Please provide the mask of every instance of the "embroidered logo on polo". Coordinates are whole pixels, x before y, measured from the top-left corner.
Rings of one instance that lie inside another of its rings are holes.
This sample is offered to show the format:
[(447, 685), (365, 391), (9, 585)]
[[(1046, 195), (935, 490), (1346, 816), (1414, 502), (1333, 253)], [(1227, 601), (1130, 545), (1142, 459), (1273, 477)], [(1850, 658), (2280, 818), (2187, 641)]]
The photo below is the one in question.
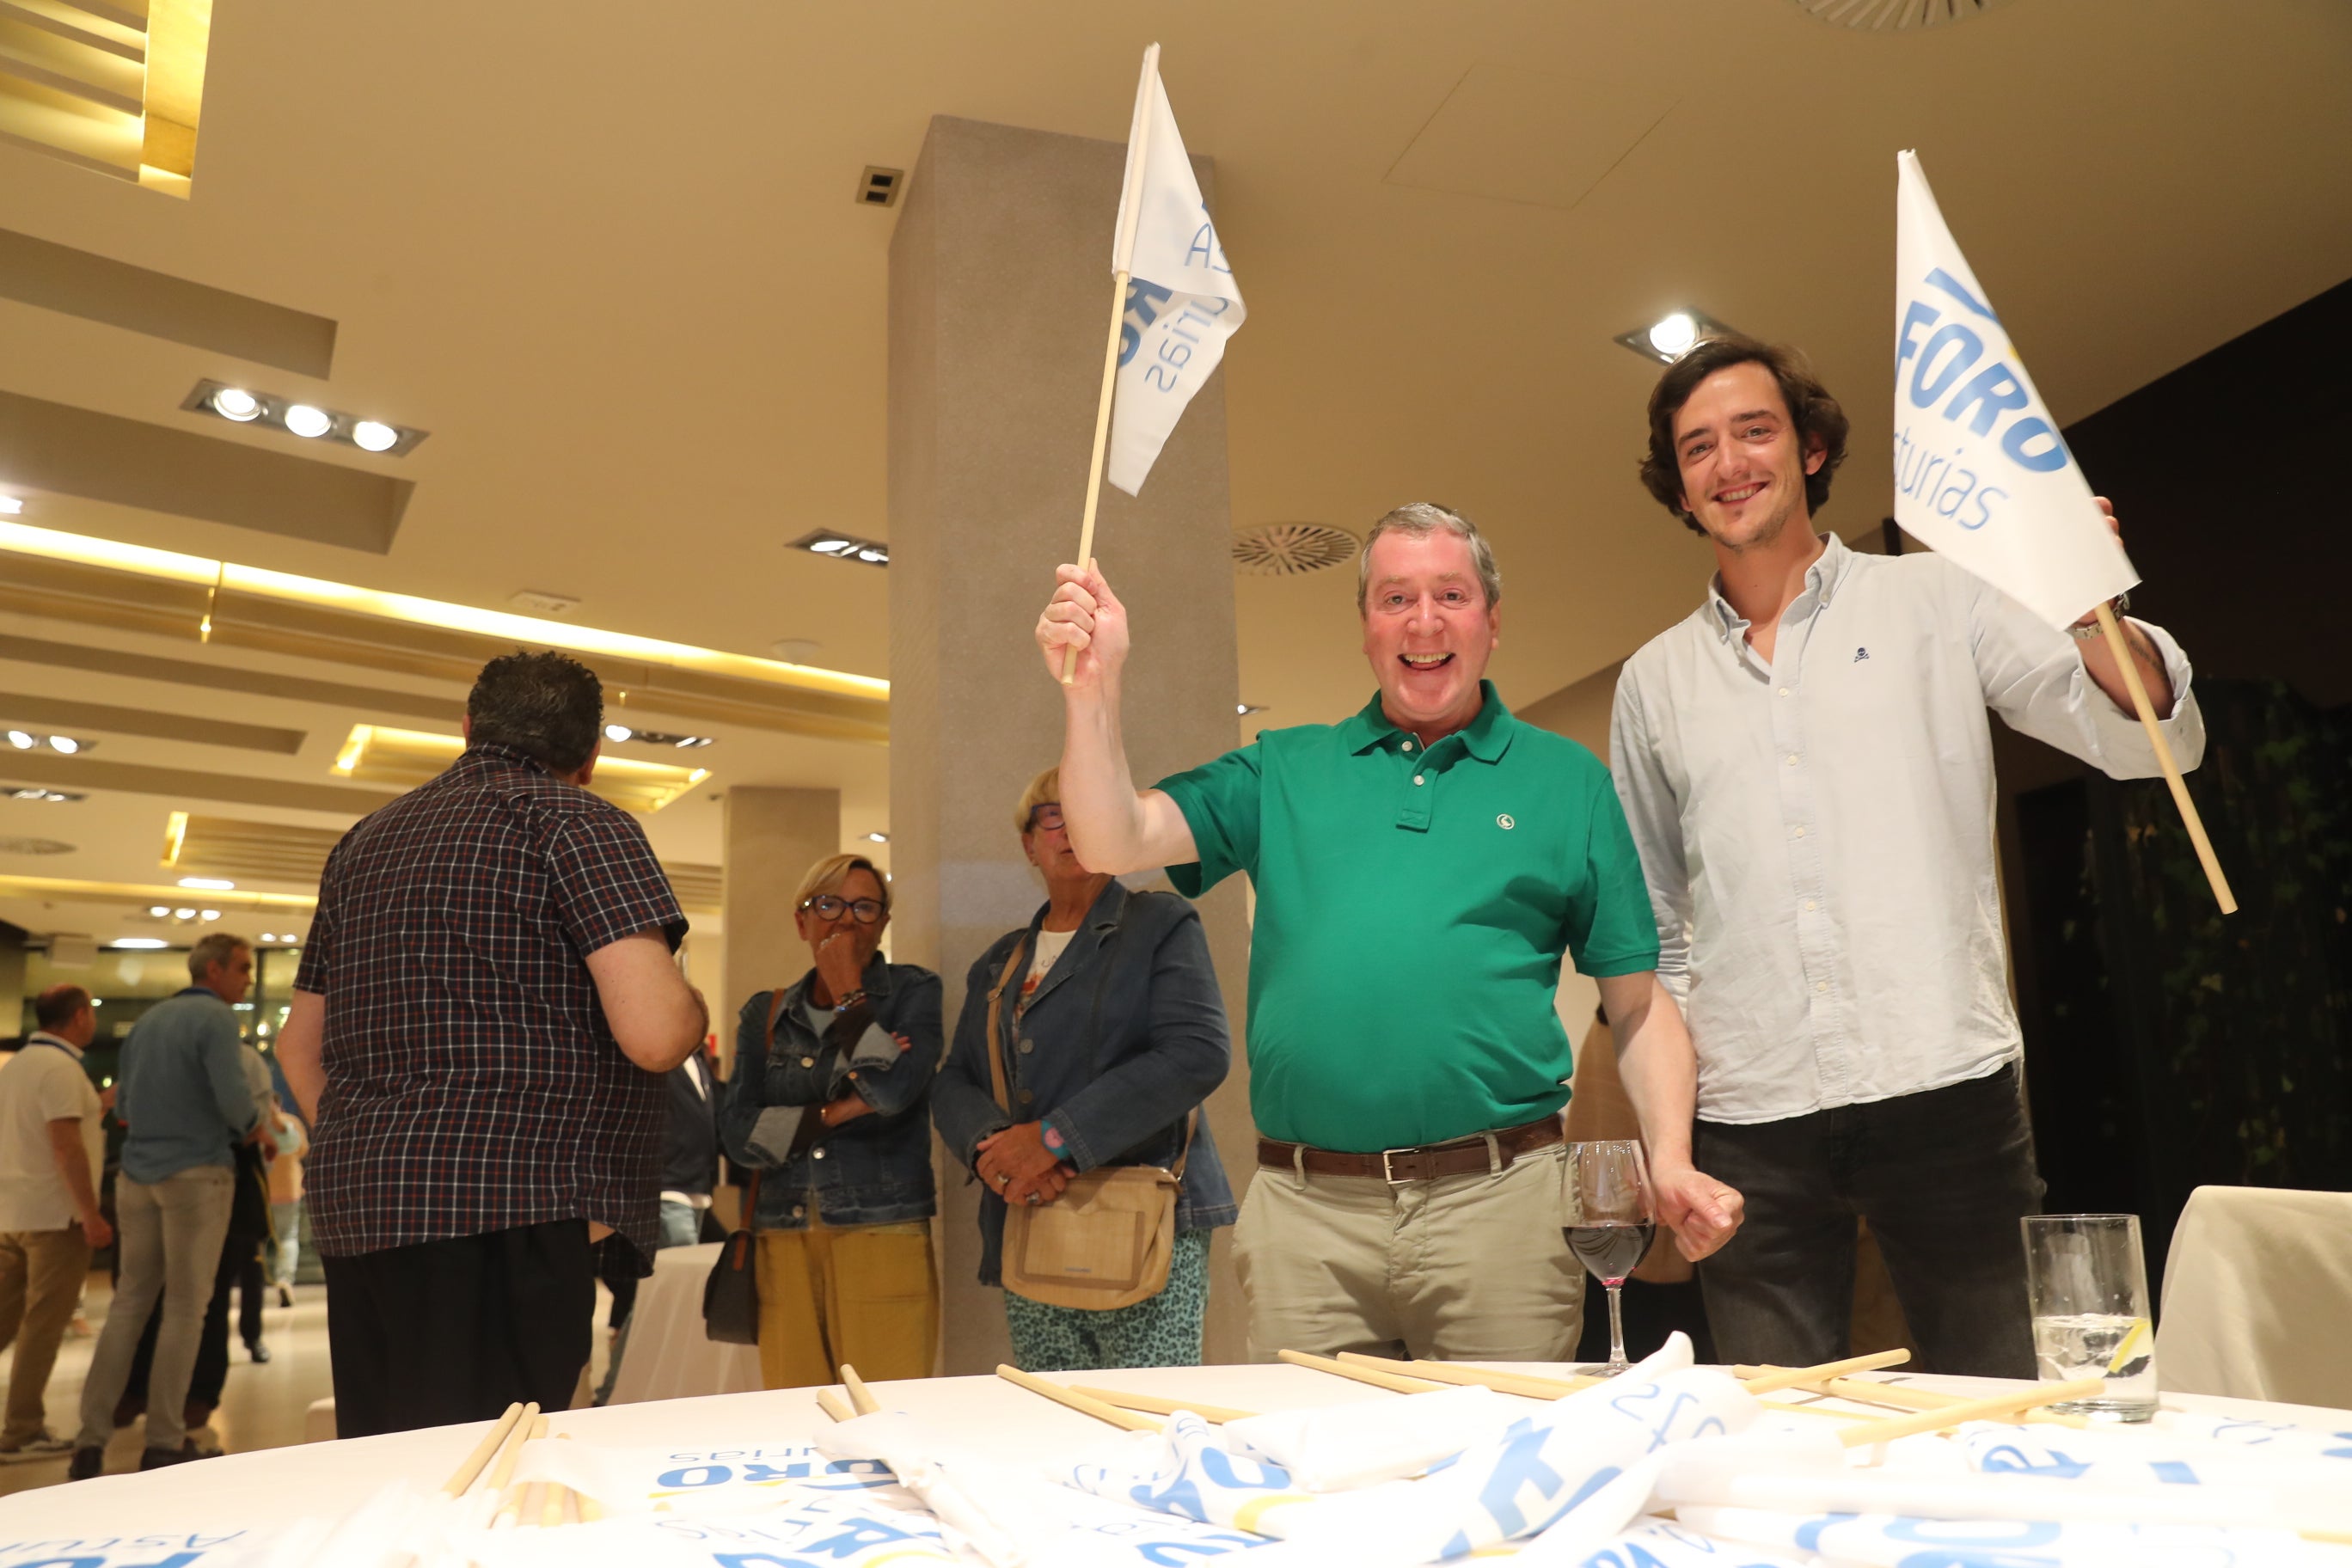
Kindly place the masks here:
[(1496, 819), (1496, 825), (1499, 828), (1507, 831), (1513, 829), (1516, 825), (1515, 818), (1509, 814), (1498, 814)]
[(1854, 653), (1853, 662), (1860, 662), (1866, 661), (1870, 657), (1866, 647), (1858, 647)]

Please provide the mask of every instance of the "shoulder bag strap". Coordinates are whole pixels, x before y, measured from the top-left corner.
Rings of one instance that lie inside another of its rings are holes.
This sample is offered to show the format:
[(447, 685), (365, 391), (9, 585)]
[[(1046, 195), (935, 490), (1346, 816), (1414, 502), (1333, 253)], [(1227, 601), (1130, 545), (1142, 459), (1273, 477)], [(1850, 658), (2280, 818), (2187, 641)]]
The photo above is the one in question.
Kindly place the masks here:
[(1009, 1116), (1011, 1112), (1008, 1077), (1003, 1058), (1000, 1031), (1002, 994), (1013, 979), (1023, 958), (1025, 942), (1016, 942), (1003, 970), (989, 994), (987, 1032), (992, 1093), (1001, 1109)]
[[(772, 1059), (774, 1052), (774, 1036), (783, 1010), (789, 987), (781, 985), (773, 989), (764, 1037), (767, 1055)], [(748, 1231), (756, 1230), (756, 1210), (762, 1169), (755, 1165), (747, 1186), (741, 1229)]]

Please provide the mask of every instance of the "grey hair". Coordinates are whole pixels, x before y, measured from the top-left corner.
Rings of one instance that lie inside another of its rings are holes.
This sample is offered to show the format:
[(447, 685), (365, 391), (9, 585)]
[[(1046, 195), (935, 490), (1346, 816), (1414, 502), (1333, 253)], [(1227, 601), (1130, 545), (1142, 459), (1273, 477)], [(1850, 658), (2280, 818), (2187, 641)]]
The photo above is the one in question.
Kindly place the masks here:
[(1397, 533), (1419, 540), (1441, 530), (1466, 542), (1489, 609), (1500, 604), (1502, 579), (1494, 554), (1485, 536), (1465, 515), (1436, 502), (1416, 501), (1395, 508), (1377, 521), (1368, 534), (1359, 556), (1358, 607), (1360, 615), (1366, 607), (1370, 580), (1370, 561), (1373, 544), (1385, 534)]
[(213, 964), (229, 963), (237, 950), (251, 948), (247, 939), (224, 931), (215, 931), (207, 933), (198, 940), (189, 952), (187, 963), (191, 980), (201, 984)]

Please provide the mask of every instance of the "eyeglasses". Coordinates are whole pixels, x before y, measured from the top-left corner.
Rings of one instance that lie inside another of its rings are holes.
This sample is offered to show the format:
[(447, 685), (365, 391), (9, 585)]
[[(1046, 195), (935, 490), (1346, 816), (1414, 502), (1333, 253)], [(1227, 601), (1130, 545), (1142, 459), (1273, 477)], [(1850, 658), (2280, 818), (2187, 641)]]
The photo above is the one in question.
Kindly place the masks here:
[(1033, 807), (1030, 816), (1030, 827), (1034, 830), (1049, 831), (1064, 828), (1065, 819), (1061, 806), (1056, 802), (1045, 802)]
[(799, 908), (804, 911), (813, 911), (823, 920), (838, 921), (845, 910), (859, 923), (870, 926), (881, 920), (887, 911), (883, 902), (869, 899), (846, 900), (831, 894), (821, 894), (805, 900)]

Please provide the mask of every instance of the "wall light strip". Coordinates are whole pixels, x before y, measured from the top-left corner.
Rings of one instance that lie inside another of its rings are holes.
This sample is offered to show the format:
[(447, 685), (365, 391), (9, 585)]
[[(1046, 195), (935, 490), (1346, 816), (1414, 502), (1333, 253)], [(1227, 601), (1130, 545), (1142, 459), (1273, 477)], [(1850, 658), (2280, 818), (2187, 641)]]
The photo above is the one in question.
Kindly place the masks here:
[(384, 619), (757, 680), (785, 687), (871, 700), (887, 700), (888, 680), (367, 588), (0, 521), (0, 550), (129, 572), (141, 575), (286, 601), (335, 608)]

